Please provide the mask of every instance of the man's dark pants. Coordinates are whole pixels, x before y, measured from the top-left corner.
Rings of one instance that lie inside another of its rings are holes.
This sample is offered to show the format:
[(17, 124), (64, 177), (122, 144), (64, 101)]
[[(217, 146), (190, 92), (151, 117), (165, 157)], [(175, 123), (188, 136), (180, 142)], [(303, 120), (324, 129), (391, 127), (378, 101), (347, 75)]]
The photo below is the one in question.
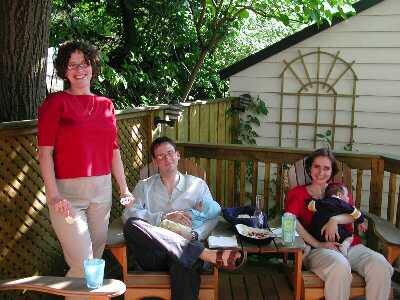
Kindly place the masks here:
[(171, 295), (173, 300), (193, 300), (198, 299), (200, 284), (200, 273), (202, 265), (198, 259), (199, 256), (204, 249), (204, 245), (198, 241), (189, 241), (177, 234), (166, 229), (154, 226), (141, 219), (132, 217), (128, 219), (124, 226), (124, 235), (128, 247), (128, 251), (133, 254), (138, 264), (146, 271), (169, 271), (171, 279)]

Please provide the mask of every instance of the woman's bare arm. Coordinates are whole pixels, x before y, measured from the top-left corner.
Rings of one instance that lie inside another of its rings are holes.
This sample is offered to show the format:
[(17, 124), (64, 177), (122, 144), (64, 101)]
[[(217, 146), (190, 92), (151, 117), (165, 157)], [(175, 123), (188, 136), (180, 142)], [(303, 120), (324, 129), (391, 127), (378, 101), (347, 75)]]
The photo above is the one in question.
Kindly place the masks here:
[(42, 177), (44, 181), (46, 192), (47, 199), (51, 199), (60, 195), (56, 184), (53, 155), (54, 147), (50, 146), (39, 146), (39, 157), (40, 169)]
[(318, 245), (319, 241), (318, 241), (303, 227), (301, 223), (297, 220), (296, 223), (296, 230), (302, 239), (308, 244), (315, 248), (318, 248)]
[(54, 146), (39, 146), (39, 160), (41, 175), (43, 179), (45, 187), (46, 195), (47, 200), (49, 205), (53, 205), (55, 209), (66, 217), (72, 215), (69, 201), (68, 201), (60, 195), (59, 191), (56, 184), (56, 180), (54, 168), (54, 163), (53, 156)]
[(349, 224), (354, 222), (354, 220), (352, 216), (348, 214), (342, 214), (331, 217), (329, 220), (322, 228), (321, 231), (321, 235), (325, 236), (325, 240), (333, 242), (340, 239), (340, 237), (338, 231), (338, 225), (341, 224)]
[(300, 236), (306, 243), (310, 245), (314, 248), (325, 248), (334, 250), (338, 250), (338, 248), (340, 244), (335, 242), (321, 242), (315, 239), (302, 225), (298, 220), (296, 223), (296, 229)]
[(113, 151), (112, 168), (112, 173), (117, 182), (120, 192), (121, 197), (126, 196), (130, 197), (131, 198), (130, 202), (125, 205), (127, 207), (131, 206), (133, 200), (132, 195), (129, 190), (127, 184), (122, 161), (121, 156), (119, 149), (114, 149)]

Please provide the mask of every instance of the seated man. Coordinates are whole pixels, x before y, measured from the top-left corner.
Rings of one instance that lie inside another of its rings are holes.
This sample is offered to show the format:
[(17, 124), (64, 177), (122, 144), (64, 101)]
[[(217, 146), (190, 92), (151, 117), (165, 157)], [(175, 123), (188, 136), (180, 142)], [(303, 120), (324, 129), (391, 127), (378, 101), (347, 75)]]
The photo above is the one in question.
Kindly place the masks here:
[[(326, 188), (325, 193), (325, 197), (319, 200), (309, 199), (306, 203), (308, 202), (308, 209), (314, 212), (311, 225), (311, 233), (316, 240), (323, 242), (325, 239), (321, 231), (324, 226), (332, 216), (343, 214), (350, 214), (353, 218), (356, 224), (360, 224), (359, 229), (365, 231), (365, 228), (362, 223), (364, 222), (364, 216), (361, 211), (360, 211), (349, 203), (350, 199), (348, 190), (345, 185), (338, 183), (330, 183)], [(340, 244), (339, 249), (344, 256), (347, 256), (348, 251), (353, 241), (353, 228), (348, 224), (344, 225), (338, 225), (338, 233), (337, 240)]]
[[(200, 285), (200, 274), (202, 261), (213, 263), (228, 269), (233, 269), (244, 263), (246, 254), (235, 250), (220, 251), (207, 249), (199, 239), (205, 239), (211, 230), (210, 224), (215, 224), (221, 209), (218, 203), (214, 201), (207, 185), (202, 179), (189, 175), (183, 175), (177, 169), (180, 156), (173, 141), (166, 137), (160, 137), (153, 141), (150, 151), (154, 162), (158, 167), (159, 173), (139, 182), (133, 192), (134, 199), (133, 203), (127, 206), (123, 212), (124, 234), (129, 250), (133, 253), (138, 263), (145, 270), (154, 271), (169, 270), (171, 278), (171, 287), (172, 299), (176, 300), (180, 299), (184, 300), (197, 299)], [(195, 230), (188, 231), (179, 230), (179, 226), (175, 226), (175, 232), (158, 226), (164, 219), (193, 228), (195, 224)]]

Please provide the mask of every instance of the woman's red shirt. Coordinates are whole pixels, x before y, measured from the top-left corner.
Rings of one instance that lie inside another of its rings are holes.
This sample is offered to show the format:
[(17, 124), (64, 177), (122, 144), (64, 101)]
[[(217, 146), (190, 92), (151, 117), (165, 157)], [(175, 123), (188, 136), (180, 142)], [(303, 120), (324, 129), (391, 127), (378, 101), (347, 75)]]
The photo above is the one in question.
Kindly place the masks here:
[(61, 179), (105, 175), (110, 173), (111, 169), (113, 154), (113, 150), (118, 148), (116, 120), (112, 101), (106, 97), (86, 95), (71, 95), (65, 92), (57, 92), (49, 95), (39, 109), (38, 120), (38, 146), (53, 146), (54, 150), (53, 154), (55, 174), (57, 179)]

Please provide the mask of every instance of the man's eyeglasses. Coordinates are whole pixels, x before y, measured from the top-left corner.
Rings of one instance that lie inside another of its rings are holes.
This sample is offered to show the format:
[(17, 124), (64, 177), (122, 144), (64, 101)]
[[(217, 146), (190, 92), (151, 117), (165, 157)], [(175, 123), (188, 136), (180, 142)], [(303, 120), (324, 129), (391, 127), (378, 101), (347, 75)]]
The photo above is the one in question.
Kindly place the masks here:
[(83, 63), (81, 64), (68, 64), (67, 66), (68, 70), (76, 70), (85, 69), (89, 67), (89, 64), (87, 63)]
[(160, 161), (166, 159), (168, 156), (168, 158), (172, 158), (175, 154), (177, 152), (173, 150), (169, 150), (167, 153), (163, 154), (161, 154), (155, 155), (156, 160)]

